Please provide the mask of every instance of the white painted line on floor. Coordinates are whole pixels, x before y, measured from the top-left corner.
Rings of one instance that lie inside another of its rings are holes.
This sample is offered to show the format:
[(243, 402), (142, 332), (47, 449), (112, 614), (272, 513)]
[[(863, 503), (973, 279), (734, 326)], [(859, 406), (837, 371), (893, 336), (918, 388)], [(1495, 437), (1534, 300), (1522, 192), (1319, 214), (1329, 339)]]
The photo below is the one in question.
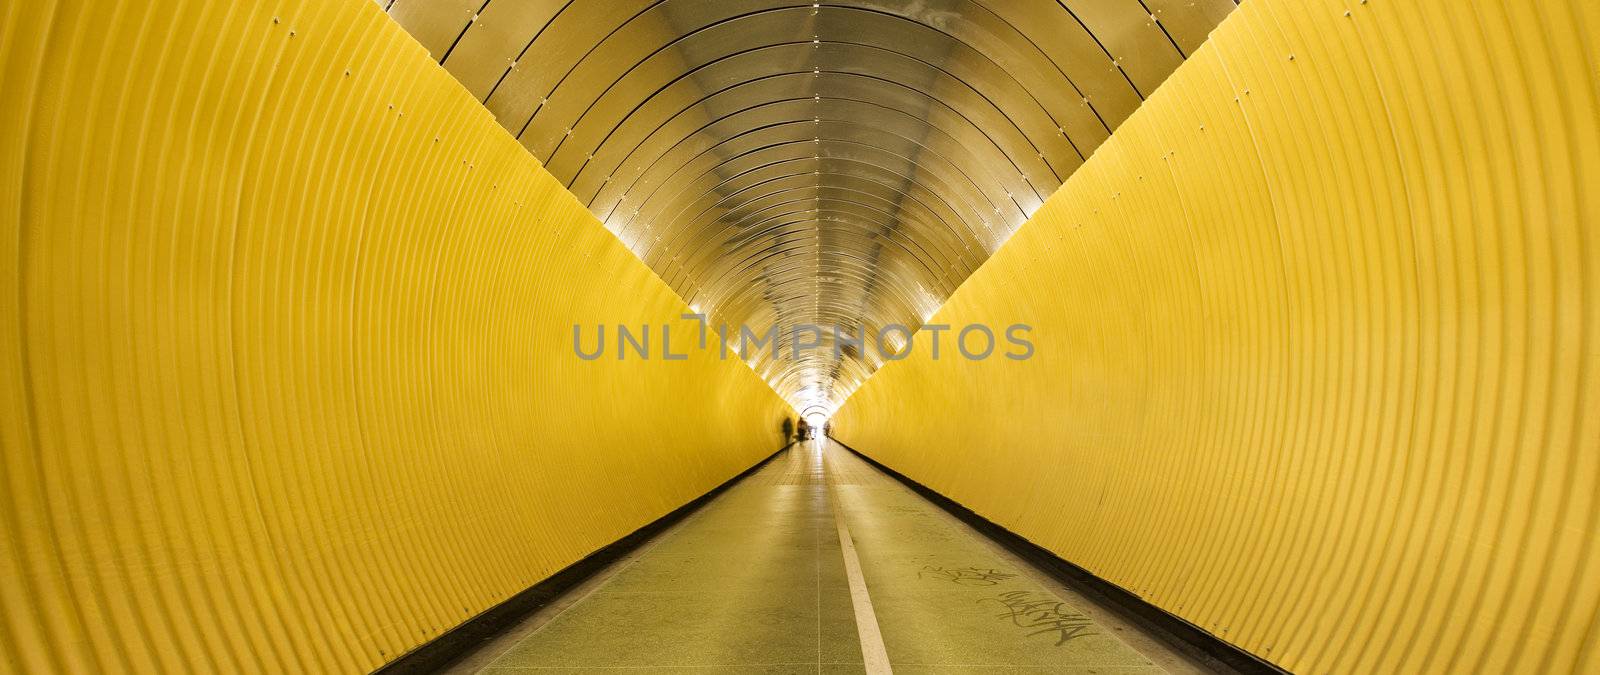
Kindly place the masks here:
[(826, 485), (841, 545), (860, 643), (867, 675), (890, 675), (892, 671), (869, 594), (861, 572), (860, 562), (843, 516), (838, 499), (831, 485)]

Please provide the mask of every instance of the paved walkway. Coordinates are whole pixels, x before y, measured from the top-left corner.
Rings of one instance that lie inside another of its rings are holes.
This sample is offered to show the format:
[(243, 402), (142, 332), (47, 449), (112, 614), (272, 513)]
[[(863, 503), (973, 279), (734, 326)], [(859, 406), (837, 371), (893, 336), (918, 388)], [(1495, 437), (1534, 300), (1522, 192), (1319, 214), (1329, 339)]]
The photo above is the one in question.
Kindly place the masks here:
[(459, 666), (461, 671), (593, 672), (818, 673), (1134, 673), (1197, 672), (1196, 666), (1116, 617), (1090, 605), (934, 505), (829, 440), (800, 443), (563, 599), (489, 644)]

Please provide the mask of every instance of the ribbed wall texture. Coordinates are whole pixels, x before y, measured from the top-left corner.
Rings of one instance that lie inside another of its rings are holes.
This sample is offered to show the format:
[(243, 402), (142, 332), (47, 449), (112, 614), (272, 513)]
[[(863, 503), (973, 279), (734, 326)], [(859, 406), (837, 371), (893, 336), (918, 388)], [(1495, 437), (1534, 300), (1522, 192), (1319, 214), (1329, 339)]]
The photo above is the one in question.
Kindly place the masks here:
[(1233, 643), (1297, 672), (1600, 672), (1600, 499), (1600, 90), (1600, 4), (1589, 0), (1248, 0), (945, 306), (933, 323), (1032, 323), (1035, 358), (966, 362), (946, 342), (941, 360), (929, 360), (925, 335), (911, 358), (886, 367), (834, 419), (842, 440), (1070, 560)]
[(676, 323), (674, 352), (695, 346), (682, 302), (556, 183), (468, 94), (370, 0), (30, 2), (0, 4), (0, 595), (0, 672), (362, 672), (378, 666), (706, 491), (778, 447), (778, 422), (789, 409), (744, 364), (705, 356), (679, 361), (581, 361), (572, 353), (572, 323), (631, 323)]

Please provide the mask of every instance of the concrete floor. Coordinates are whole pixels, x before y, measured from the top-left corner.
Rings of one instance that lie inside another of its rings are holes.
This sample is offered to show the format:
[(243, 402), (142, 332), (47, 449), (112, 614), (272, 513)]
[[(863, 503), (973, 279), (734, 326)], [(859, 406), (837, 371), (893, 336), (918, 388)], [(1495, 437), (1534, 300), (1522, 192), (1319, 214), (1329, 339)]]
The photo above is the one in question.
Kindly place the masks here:
[[(882, 654), (896, 673), (1185, 673), (1214, 671), (1215, 665), (1196, 661), (1074, 593), (831, 441), (815, 439), (793, 447), (671, 528), (460, 662), (452, 672), (615, 672), (631, 670), (709, 673), (864, 673), (875, 660), (862, 655)], [(842, 538), (848, 537), (858, 561), (854, 595)], [(858, 630), (857, 617), (865, 617), (870, 630)]]

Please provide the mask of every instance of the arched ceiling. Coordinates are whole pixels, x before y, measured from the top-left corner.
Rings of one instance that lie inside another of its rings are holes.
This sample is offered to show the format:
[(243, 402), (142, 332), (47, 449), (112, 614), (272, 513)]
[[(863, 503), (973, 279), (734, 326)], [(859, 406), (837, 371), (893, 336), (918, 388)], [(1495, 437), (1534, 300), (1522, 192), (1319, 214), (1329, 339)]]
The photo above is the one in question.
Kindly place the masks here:
[(719, 323), (787, 336), (795, 325), (841, 326), (848, 336), (868, 336), (868, 349), (813, 349), (797, 360), (764, 351), (752, 366), (798, 409), (832, 409), (882, 364), (870, 338), (892, 323), (917, 328), (1207, 36), (1236, 0), (832, 0), (814, 3), (767, 0), (379, 0), (389, 12), (617, 236), (688, 301)]

